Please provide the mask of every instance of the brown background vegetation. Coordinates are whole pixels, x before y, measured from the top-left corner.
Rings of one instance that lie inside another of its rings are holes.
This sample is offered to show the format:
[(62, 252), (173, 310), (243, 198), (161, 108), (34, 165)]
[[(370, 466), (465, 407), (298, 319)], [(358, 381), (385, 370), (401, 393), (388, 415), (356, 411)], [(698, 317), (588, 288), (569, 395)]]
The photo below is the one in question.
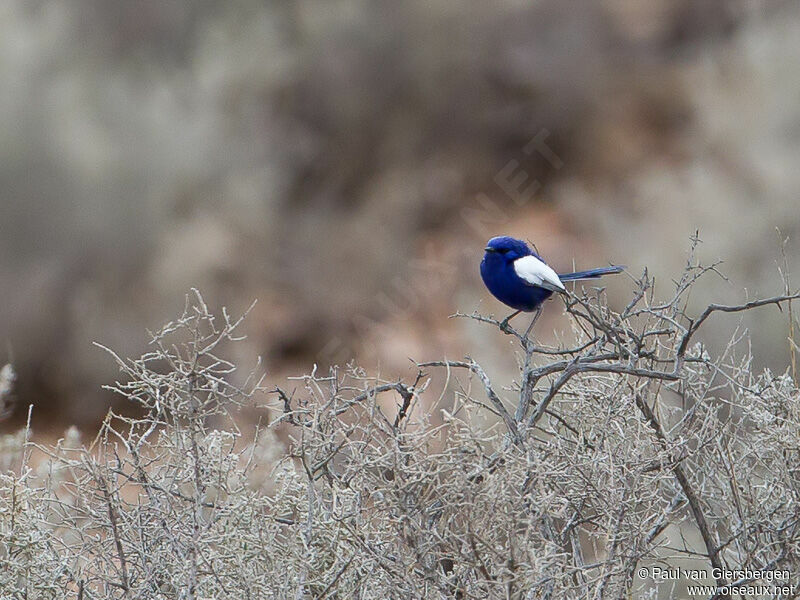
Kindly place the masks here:
[[(115, 378), (116, 366), (90, 343), (99, 340), (127, 356), (143, 350), (143, 326), (155, 327), (179, 311), (189, 286), (201, 288), (209, 302), (241, 310), (255, 298), (260, 302), (248, 322), (248, 352), (264, 355), (270, 378), (353, 357), (389, 376), (410, 369), (404, 358), (457, 357), (477, 345), (490, 366), (501, 342), (466, 322), (446, 319), (454, 310), (502, 312), (481, 286), (476, 269), (486, 237), (500, 232), (526, 237), (559, 269), (623, 262), (637, 275), (645, 265), (665, 285), (681, 271), (689, 236), (699, 228), (704, 259), (724, 258), (731, 281), (707, 285), (691, 301), (742, 301), (743, 293), (771, 295), (779, 284), (777, 227), (794, 238), (788, 253), (797, 257), (800, 120), (797, 54), (800, 12), (796, 3), (705, 1), (496, 2), (308, 0), (293, 2), (148, 1), (133, 3), (14, 0), (0, 6), (0, 344), (18, 370), (16, 425), (30, 402), (38, 419), (87, 426), (103, 415), (112, 398), (99, 387)], [(786, 318), (775, 311), (761, 311), (750, 321), (758, 360), (782, 369), (786, 362)], [(517, 203), (497, 180), (511, 160), (540, 187)], [(525, 145), (543, 131), (560, 167), (541, 153), (524, 154)], [(563, 325), (554, 306), (538, 326), (543, 335)], [(621, 277), (609, 283), (611, 298), (625, 298), (631, 285)]]

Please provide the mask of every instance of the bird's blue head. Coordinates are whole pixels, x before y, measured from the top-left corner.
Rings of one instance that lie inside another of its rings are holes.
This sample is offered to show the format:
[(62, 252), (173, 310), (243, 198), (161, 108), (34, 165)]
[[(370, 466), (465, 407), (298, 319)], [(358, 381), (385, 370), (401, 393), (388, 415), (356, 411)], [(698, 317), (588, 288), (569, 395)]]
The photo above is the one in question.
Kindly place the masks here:
[(524, 241), (508, 236), (500, 236), (490, 239), (485, 248), (484, 260), (503, 260), (510, 263), (520, 257), (534, 254)]

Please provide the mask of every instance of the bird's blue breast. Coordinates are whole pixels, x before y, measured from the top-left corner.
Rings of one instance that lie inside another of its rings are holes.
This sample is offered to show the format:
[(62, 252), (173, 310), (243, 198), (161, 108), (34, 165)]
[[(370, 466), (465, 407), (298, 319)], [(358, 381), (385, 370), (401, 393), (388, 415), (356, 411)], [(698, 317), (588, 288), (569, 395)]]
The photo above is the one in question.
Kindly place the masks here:
[(501, 256), (494, 254), (487, 254), (483, 259), (480, 266), (481, 276), (487, 288), (497, 299), (514, 309), (528, 312), (536, 310), (544, 301), (552, 295), (552, 291), (536, 286), (529, 285), (516, 275), (512, 261), (507, 261)]

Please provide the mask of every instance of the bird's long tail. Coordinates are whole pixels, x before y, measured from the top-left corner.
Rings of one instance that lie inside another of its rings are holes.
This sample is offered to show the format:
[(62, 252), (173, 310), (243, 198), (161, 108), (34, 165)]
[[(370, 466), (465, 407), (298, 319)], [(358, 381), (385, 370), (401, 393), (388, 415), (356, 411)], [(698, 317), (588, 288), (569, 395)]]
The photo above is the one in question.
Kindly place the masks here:
[(604, 267), (564, 274), (559, 274), (558, 277), (562, 282), (580, 280), (598, 278), (604, 275), (611, 274), (621, 273), (626, 268), (623, 266), (611, 266), (609, 267)]

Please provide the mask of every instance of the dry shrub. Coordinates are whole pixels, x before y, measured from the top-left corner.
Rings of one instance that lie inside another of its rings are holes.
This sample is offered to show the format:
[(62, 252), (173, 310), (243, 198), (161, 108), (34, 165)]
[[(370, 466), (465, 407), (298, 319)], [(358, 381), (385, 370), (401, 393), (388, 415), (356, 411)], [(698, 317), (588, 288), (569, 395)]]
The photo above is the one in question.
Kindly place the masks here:
[[(737, 306), (712, 305), (693, 319), (684, 313), (686, 298), (700, 277), (717, 269), (696, 264), (692, 256), (670, 299), (657, 301), (647, 272), (638, 281), (630, 303), (617, 313), (607, 306), (602, 289), (567, 296), (565, 304), (576, 338), (558, 347), (544, 347), (509, 326), (502, 328), (519, 343), (520, 377), (510, 388), (496, 389), (482, 366), (472, 360), (421, 363), (413, 382), (382, 382), (354, 367), (301, 377), (294, 393), (276, 389), (267, 396), (274, 420), (253, 435), (236, 427), (231, 409), (254, 400), (264, 392), (257, 369), (241, 378), (223, 354), (241, 321), (213, 315), (197, 292), (190, 296), (183, 315), (152, 336), (151, 351), (135, 361), (115, 357), (126, 379), (112, 388), (147, 410), (137, 420), (110, 414), (92, 444), (82, 445), (73, 430), (57, 447), (40, 447), (50, 459), (34, 468), (28, 456), (34, 445), (19, 437), (3, 441), (9, 469), (0, 480), (0, 598), (588, 598), (657, 597), (659, 590), (679, 594), (685, 582), (654, 583), (637, 572), (648, 565), (688, 565), (707, 570), (706, 583), (719, 586), (715, 597), (731, 597), (723, 586), (748, 582), (746, 575), (712, 573), (712, 569), (788, 570), (795, 585), (800, 568), (798, 533), (800, 478), (800, 395), (792, 374), (753, 373), (744, 333), (738, 333), (720, 356), (711, 356), (694, 337), (716, 312), (740, 312), (800, 297), (790, 293)], [(446, 368), (448, 383), (436, 390), (428, 373)], [(493, 327), (502, 324), (488, 316), (468, 315)], [(290, 438), (287, 450), (277, 442), (276, 431)]]

